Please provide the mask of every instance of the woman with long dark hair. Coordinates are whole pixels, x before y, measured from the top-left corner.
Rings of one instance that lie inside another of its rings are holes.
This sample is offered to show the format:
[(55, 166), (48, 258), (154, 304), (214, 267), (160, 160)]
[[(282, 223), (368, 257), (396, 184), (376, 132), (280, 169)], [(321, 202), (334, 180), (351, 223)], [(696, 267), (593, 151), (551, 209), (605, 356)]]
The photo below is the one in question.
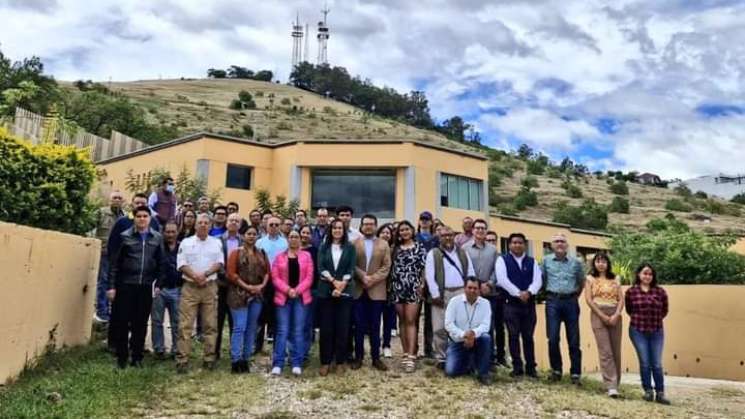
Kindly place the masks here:
[[(664, 394), (664, 374), (662, 364), (662, 355), (664, 340), (663, 320), (668, 312), (668, 298), (665, 290), (658, 285), (655, 268), (649, 263), (643, 263), (637, 268), (635, 281), (632, 287), (627, 290), (625, 298), (626, 311), (631, 316), (629, 334), (638, 356), (642, 386), (645, 393), (643, 398), (647, 401), (655, 401), (662, 404), (671, 404)], [(654, 382), (654, 395), (652, 385), (652, 378)]]
[(391, 296), (392, 302), (396, 304), (396, 310), (402, 324), (402, 329), (400, 334), (403, 352), (402, 366), (406, 372), (413, 372), (416, 368), (417, 327), (419, 310), (422, 297), (423, 281), (422, 276), (425, 264), (426, 254), (424, 246), (415, 240), (415, 228), (408, 220), (399, 222), (397, 230), (397, 240), (392, 261)]
[(347, 231), (342, 220), (336, 219), (330, 223), (328, 232), (325, 239), (318, 252), (318, 272), (320, 276), (318, 287), (319, 322), (320, 326), (320, 356), (321, 366), (318, 373), (322, 376), (327, 376), (331, 363), (335, 358), (337, 371), (343, 374), (348, 356), (348, 340), (352, 315), (352, 293), (354, 285), (353, 277), (355, 272), (356, 262), (356, 252), (354, 247), (348, 240)]
[(618, 391), (621, 375), (622, 314), (624, 306), (623, 292), (619, 280), (613, 271), (611, 261), (606, 253), (597, 252), (592, 261), (590, 271), (586, 278), (585, 293), (586, 302), (591, 309), (591, 323), (598, 349), (600, 366), (604, 383), (605, 383), (609, 396), (615, 398), (619, 395)]
[(193, 236), (195, 234), (196, 218), (197, 213), (193, 210), (189, 209), (182, 212), (181, 223), (179, 227), (178, 241), (180, 242), (185, 238)]

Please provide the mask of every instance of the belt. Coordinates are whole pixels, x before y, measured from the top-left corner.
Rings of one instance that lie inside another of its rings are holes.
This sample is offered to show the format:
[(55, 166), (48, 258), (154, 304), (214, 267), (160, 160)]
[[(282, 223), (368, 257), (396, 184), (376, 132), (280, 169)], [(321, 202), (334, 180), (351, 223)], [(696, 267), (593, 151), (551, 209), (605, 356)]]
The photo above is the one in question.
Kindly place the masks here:
[(573, 299), (578, 297), (578, 293), (575, 292), (571, 293), (567, 293), (565, 294), (561, 293), (547, 292), (546, 295), (548, 299), (557, 299), (561, 300), (568, 299)]

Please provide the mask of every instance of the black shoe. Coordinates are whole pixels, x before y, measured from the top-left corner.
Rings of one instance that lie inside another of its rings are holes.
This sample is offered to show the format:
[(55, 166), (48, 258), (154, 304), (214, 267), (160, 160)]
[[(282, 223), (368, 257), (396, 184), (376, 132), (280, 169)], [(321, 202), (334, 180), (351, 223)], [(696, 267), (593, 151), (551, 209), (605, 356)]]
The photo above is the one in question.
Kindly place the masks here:
[(536, 371), (527, 371), (525, 375), (529, 378), (532, 379), (536, 380), (539, 379), (538, 375)]
[(244, 361), (240, 361), (240, 372), (243, 373), (249, 373), (250, 371), (250, 366), (248, 361), (246, 360), (242, 360)]
[(552, 371), (550, 376), (549, 377), (549, 381), (552, 382), (560, 382), (562, 378), (562, 374), (554, 371)]
[(436, 368), (440, 370), (445, 370), (445, 365), (446, 365), (445, 361), (439, 360), (438, 360), (435, 365)]
[(361, 368), (362, 364), (362, 360), (353, 360), (353, 361), (349, 363), (352, 370), (357, 370)]
[(479, 376), (478, 379), (479, 383), (484, 386), (488, 386), (492, 385), (493, 381), (490, 375), (486, 374), (488, 375)]
[(581, 386), (581, 377), (578, 375), (572, 375), (571, 378), (571, 383), (576, 386)]
[(509, 376), (516, 379), (522, 378), (524, 376), (524, 372), (522, 371), (518, 371), (514, 370), (510, 372)]
[(237, 361), (239, 362), (235, 362), (231, 363), (231, 373), (236, 374), (241, 372), (241, 361)]
[(177, 374), (187, 374), (189, 370), (188, 365), (187, 363), (177, 363), (176, 366), (176, 370)]
[(136, 368), (143, 368), (143, 362), (140, 360), (135, 361), (133, 360), (130, 364), (131, 367)]
[(661, 404), (665, 405), (669, 405), (671, 404), (670, 400), (666, 399), (663, 392), (658, 392), (657, 394), (656, 392), (655, 402)]
[(202, 369), (206, 370), (211, 371), (215, 370), (216, 366), (216, 365), (215, 361), (204, 361), (202, 365)]
[(652, 391), (650, 390), (646, 391), (643, 397), (644, 400), (648, 402), (653, 402), (654, 400), (654, 395)]
[(120, 369), (126, 369), (127, 365), (127, 361), (125, 360), (117, 360), (117, 367)]
[(167, 358), (164, 352), (156, 352), (154, 356), (155, 359), (161, 361), (163, 361), (167, 359)]

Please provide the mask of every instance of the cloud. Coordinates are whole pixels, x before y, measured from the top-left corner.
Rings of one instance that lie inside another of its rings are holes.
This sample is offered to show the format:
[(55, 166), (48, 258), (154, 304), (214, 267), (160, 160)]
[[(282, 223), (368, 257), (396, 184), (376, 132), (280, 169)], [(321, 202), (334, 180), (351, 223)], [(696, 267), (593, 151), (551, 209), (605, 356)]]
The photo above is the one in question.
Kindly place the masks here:
[(5, 7), (16, 9), (26, 10), (47, 13), (51, 12), (56, 9), (58, 5), (56, 0), (0, 0), (0, 8)]

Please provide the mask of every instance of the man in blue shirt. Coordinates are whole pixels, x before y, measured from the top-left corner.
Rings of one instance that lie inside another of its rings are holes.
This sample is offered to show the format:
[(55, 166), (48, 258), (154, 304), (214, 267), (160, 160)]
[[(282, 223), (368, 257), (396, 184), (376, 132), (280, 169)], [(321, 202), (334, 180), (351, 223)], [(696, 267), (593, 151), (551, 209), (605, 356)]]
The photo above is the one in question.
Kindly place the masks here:
[(208, 234), (213, 237), (220, 238), (227, 230), (226, 224), (227, 222), (228, 211), (226, 206), (217, 206), (214, 210), (214, 217), (212, 226)]

